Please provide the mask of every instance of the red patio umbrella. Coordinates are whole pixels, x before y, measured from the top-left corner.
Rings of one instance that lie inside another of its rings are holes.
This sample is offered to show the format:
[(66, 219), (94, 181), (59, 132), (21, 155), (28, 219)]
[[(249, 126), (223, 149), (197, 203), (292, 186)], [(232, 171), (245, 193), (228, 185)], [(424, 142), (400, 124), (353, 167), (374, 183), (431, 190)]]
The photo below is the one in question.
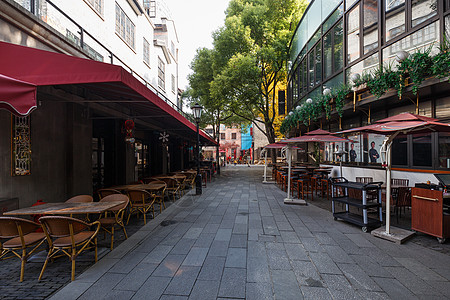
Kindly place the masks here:
[(386, 230), (384, 234), (387, 236), (393, 236), (390, 231), (390, 207), (391, 185), (391, 148), (393, 140), (400, 134), (439, 132), (450, 132), (450, 124), (437, 122), (437, 119), (427, 117), (408, 113), (403, 113), (398, 115), (397, 115), (380, 120), (374, 124), (342, 131), (337, 133), (345, 133), (362, 132), (380, 134), (385, 135), (386, 137), (381, 148), (381, 153), (385, 152), (387, 174), (386, 181)]
[(36, 107), (36, 85), (0, 74), (0, 107), (7, 110), (16, 115), (24, 116), (29, 114)]

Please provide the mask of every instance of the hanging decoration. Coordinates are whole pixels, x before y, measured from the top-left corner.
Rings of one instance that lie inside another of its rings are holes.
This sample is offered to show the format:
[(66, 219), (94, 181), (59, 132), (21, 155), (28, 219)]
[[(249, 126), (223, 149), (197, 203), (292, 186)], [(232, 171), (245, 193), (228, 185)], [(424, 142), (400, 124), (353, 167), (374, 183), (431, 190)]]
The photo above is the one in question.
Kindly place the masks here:
[(132, 144), (135, 142), (134, 133), (135, 124), (133, 120), (126, 120), (124, 124), (125, 135), (125, 141), (130, 144)]
[(168, 134), (165, 132), (161, 133), (160, 134), (159, 140), (161, 140), (162, 144), (165, 145), (166, 145), (169, 139), (169, 134)]

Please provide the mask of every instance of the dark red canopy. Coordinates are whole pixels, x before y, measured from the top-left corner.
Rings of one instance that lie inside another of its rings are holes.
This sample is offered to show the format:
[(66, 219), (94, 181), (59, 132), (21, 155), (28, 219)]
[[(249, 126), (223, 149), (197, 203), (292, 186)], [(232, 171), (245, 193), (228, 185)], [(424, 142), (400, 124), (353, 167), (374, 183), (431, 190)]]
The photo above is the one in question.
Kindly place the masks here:
[[(146, 123), (152, 124), (157, 130), (175, 131), (182, 136), (196, 137), (196, 126), (179, 113), (171, 104), (163, 99), (163, 95), (159, 96), (159, 92), (144, 84), (126, 70), (120, 66), (38, 49), (13, 44), (0, 41), (0, 73), (15, 79), (31, 83), (38, 86), (77, 84), (90, 90), (92, 98), (106, 99), (130, 108), (134, 113), (132, 118), (145, 118)], [(202, 131), (200, 131), (201, 141), (211, 145), (218, 144), (214, 140)]]
[(36, 85), (23, 81), (19, 80), (0, 74), (0, 107), (9, 111), (14, 114), (23, 116), (29, 114), (36, 106)]
[[(280, 149), (285, 147), (289, 144), (286, 143), (278, 142), (270, 144), (269, 144), (263, 147), (263, 148), (268, 149)], [(291, 147), (293, 148), (300, 149), (299, 147)]]
[(288, 139), (280, 141), (283, 143), (290, 143), (311, 142), (352, 142), (352, 141), (345, 138), (342, 138), (334, 136), (329, 132), (321, 129), (317, 129), (307, 133), (305, 135)]

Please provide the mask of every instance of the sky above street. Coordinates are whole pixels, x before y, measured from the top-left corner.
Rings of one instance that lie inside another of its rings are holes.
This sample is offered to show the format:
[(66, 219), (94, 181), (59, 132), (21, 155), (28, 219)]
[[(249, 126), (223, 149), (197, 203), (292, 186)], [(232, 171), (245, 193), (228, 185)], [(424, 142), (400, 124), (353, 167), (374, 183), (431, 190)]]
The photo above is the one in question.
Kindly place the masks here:
[(192, 72), (189, 66), (196, 53), (196, 49), (204, 47), (212, 49), (212, 32), (224, 25), (225, 11), (230, 0), (165, 0), (170, 10), (175, 23), (179, 41), (179, 88), (184, 90), (188, 84), (187, 75)]

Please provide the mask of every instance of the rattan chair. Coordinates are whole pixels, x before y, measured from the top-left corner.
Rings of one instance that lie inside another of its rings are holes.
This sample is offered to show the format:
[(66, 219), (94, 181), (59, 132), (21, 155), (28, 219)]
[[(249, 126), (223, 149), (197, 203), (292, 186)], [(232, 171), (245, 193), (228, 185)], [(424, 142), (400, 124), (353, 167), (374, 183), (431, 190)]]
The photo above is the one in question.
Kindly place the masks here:
[(155, 181), (151, 182), (153, 184), (162, 184), (165, 186), (162, 189), (155, 192), (154, 193), (155, 199), (155, 203), (159, 204), (160, 209), (160, 213), (161, 213), (163, 208), (165, 209), (166, 208), (164, 200), (166, 195), (167, 185), (164, 181), (160, 180)]
[(136, 189), (134, 190), (128, 190), (128, 194), (130, 202), (130, 209), (127, 221), (127, 225), (128, 224), (132, 213), (137, 212), (137, 213), (141, 212), (144, 216), (144, 224), (146, 224), (146, 213), (152, 208), (152, 214), (154, 218), (154, 209), (155, 195), (148, 192), (149, 191)]
[[(71, 271), (71, 279), (73, 282), (75, 275), (75, 263), (76, 259), (83, 251), (94, 248), (95, 252), (95, 262), (97, 262), (97, 235), (100, 229), (100, 222), (96, 221), (92, 223), (87, 223), (81, 220), (75, 218), (60, 216), (44, 216), (39, 219), (40, 223), (41, 223), (49, 245), (49, 250), (44, 264), (39, 277), (39, 280), (41, 280), (49, 260), (53, 260), (59, 254), (66, 255), (70, 258), (72, 266)], [(90, 230), (91, 226), (95, 226), (96, 226), (94, 231)]]
[(99, 199), (101, 199), (109, 195), (114, 194), (120, 194), (122, 193), (118, 190), (112, 189), (100, 189), (96, 191), (99, 197)]
[(93, 202), (93, 197), (89, 195), (77, 195), (65, 201), (65, 203), (86, 203)]
[(180, 185), (180, 184), (176, 179), (172, 178), (161, 178), (160, 180), (165, 182), (167, 186), (166, 189), (168, 193), (169, 196), (172, 195), (173, 202), (175, 202), (177, 194), (179, 193)]
[(111, 236), (111, 250), (113, 249), (114, 241), (114, 231), (116, 226), (119, 226), (123, 231), (126, 239), (128, 238), (126, 230), (123, 221), (124, 214), (127, 207), (129, 203), (129, 199), (128, 196), (121, 194), (113, 194), (105, 197), (100, 200), (100, 202), (126, 201), (125, 203), (115, 207), (107, 212), (97, 220), (101, 223), (101, 229), (106, 232), (108, 232)]
[[(7, 254), (11, 253), (14, 255), (5, 258), (10, 258), (16, 256), (21, 260), (20, 283), (23, 281), (25, 265), (28, 258), (42, 245), (45, 240), (45, 234), (42, 232), (34, 232), (41, 227), (40, 224), (24, 219), (12, 217), (0, 217), (0, 239), (9, 239), (2, 244), (0, 242), (0, 259), (4, 259)], [(33, 247), (31, 251), (27, 253), (27, 249)]]

